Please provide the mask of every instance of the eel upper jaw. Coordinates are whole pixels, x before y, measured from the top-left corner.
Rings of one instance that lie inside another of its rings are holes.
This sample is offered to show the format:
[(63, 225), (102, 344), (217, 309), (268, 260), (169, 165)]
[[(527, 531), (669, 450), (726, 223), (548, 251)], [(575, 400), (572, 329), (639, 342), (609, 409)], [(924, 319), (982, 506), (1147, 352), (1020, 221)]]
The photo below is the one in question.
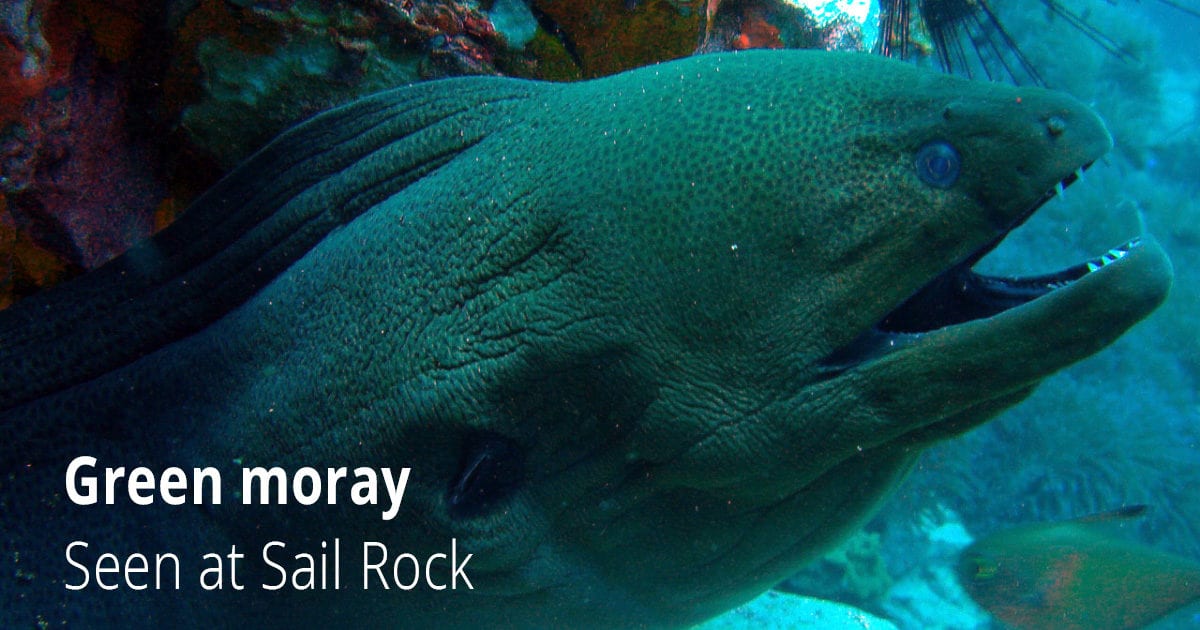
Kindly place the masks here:
[[(990, 276), (977, 273), (971, 269), (983, 257), (997, 247), (1008, 234), (1022, 224), (1048, 201), (1061, 194), (1064, 189), (1079, 179), (1092, 163), (1088, 163), (1067, 176), (1043, 195), (1016, 221), (989, 243), (934, 278), (851, 342), (828, 355), (820, 364), (825, 371), (836, 373), (867, 363), (895, 350), (917, 343), (931, 333), (998, 316), (1057, 291), (1068, 289), (1077, 282), (1112, 265), (1119, 265), (1130, 254), (1154, 241), (1136, 237), (1096, 257), (1053, 273), (1023, 277)], [(1152, 247), (1160, 255), (1156, 244)]]

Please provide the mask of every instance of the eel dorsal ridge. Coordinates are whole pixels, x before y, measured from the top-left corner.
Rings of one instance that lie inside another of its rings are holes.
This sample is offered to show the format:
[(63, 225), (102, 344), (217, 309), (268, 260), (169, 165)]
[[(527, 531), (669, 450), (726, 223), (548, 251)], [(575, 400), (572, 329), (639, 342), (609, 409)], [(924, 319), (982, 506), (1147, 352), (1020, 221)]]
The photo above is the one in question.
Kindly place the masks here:
[(535, 82), (489, 77), (471, 77), (424, 83), (382, 92), (322, 113), (284, 133), (243, 163), (197, 200), (173, 225), (93, 272), (25, 300), (0, 313), (0, 411), (99, 377), (205, 327), (240, 305), (307, 252), (332, 231), (433, 172), (519, 117), (508, 114), (542, 87)]

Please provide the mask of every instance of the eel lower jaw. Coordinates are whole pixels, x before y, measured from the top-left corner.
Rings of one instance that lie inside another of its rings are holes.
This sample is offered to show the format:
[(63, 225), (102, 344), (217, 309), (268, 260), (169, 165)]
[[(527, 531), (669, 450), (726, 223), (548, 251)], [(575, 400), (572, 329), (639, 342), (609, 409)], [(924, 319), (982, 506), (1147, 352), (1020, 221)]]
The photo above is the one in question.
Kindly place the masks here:
[(1053, 291), (1066, 287), (1083, 277), (1119, 260), (1143, 243), (1139, 237), (1111, 249), (1102, 255), (1054, 273), (1028, 277), (1003, 277), (982, 275), (975, 272), (965, 262), (940, 275), (880, 321), (875, 327), (881, 333), (923, 333), (972, 320), (988, 318), (1041, 297)]
[[(932, 342), (937, 338), (987, 325), (997, 331), (1008, 329), (1014, 335), (1013, 324), (1022, 329), (1021, 320), (1028, 320), (1027, 328), (1069, 322), (1079, 308), (1112, 312), (1112, 329), (1120, 329), (1114, 335), (1106, 330), (1095, 330), (1097, 338), (1115, 337), (1155, 308), (1164, 298), (1171, 279), (1170, 263), (1154, 239), (1138, 237), (1089, 260), (1054, 273), (1027, 277), (996, 277), (976, 273), (969, 268), (982, 256), (974, 256), (941, 274), (853, 341), (830, 354), (821, 364), (826, 371), (841, 372), (871, 362), (898, 350)], [(1070, 294), (1076, 294), (1081, 298), (1072, 300)]]

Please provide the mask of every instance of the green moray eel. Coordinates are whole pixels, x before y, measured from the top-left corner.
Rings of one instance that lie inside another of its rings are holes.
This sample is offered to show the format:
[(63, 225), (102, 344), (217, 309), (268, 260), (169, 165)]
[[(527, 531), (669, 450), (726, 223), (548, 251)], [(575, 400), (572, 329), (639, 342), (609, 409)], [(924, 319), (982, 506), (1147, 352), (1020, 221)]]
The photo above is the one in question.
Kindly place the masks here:
[[(1022, 399), (1046, 376), (1103, 348), (1158, 306), (1169, 289), (1172, 268), (1154, 240), (1140, 237), (1080, 266), (1038, 278), (990, 278), (969, 267), (1112, 144), (1102, 122), (1081, 103), (1053, 92), (972, 82), (866, 55), (766, 51), (693, 57), (576, 85), (467, 77), (384, 92), (316, 117), (280, 137), (203, 196), (177, 225), (91, 275), (17, 305), (0, 316), (0, 382), (3, 536), (1, 626), (80, 620), (86, 625), (455, 627), (680, 626), (704, 619), (752, 598), (843, 538), (871, 514), (927, 444), (968, 430)], [(412, 467), (398, 518), (357, 506), (243, 506), (233, 496), (241, 466)], [(64, 468), (84, 453), (105, 466), (218, 467), (228, 487), (222, 504), (133, 506), (126, 495), (111, 506), (77, 507), (64, 497)], [(64, 560), (64, 547), (76, 538), (89, 542), (88, 554), (176, 552), (183, 558), (183, 590), (66, 591), (81, 575)], [(362, 590), (361, 541), (380, 541), (397, 554), (470, 553), (470, 589)], [(258, 557), (264, 543), (283, 541), (288, 557), (340, 538), (342, 589), (262, 591), (279, 578)], [(240, 579), (246, 591), (202, 592), (195, 584), (202, 552), (228, 553), (231, 544), (247, 555)]]

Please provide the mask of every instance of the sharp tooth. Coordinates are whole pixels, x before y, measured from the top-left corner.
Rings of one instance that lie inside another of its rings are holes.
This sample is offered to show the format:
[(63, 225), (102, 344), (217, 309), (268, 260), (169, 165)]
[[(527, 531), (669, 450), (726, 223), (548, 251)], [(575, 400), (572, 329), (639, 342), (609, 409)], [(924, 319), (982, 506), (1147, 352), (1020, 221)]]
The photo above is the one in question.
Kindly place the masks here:
[(1081, 168), (1076, 169), (1075, 174), (1077, 180), (1082, 181), (1084, 178), (1084, 170), (1081, 166)]
[(1056, 185), (1055, 192), (1056, 196), (1062, 197), (1061, 196), (1063, 195), (1064, 187), (1061, 181)]
[(1101, 265), (1088, 261), (1087, 265), (1089, 273), (1094, 272), (1101, 268)]

